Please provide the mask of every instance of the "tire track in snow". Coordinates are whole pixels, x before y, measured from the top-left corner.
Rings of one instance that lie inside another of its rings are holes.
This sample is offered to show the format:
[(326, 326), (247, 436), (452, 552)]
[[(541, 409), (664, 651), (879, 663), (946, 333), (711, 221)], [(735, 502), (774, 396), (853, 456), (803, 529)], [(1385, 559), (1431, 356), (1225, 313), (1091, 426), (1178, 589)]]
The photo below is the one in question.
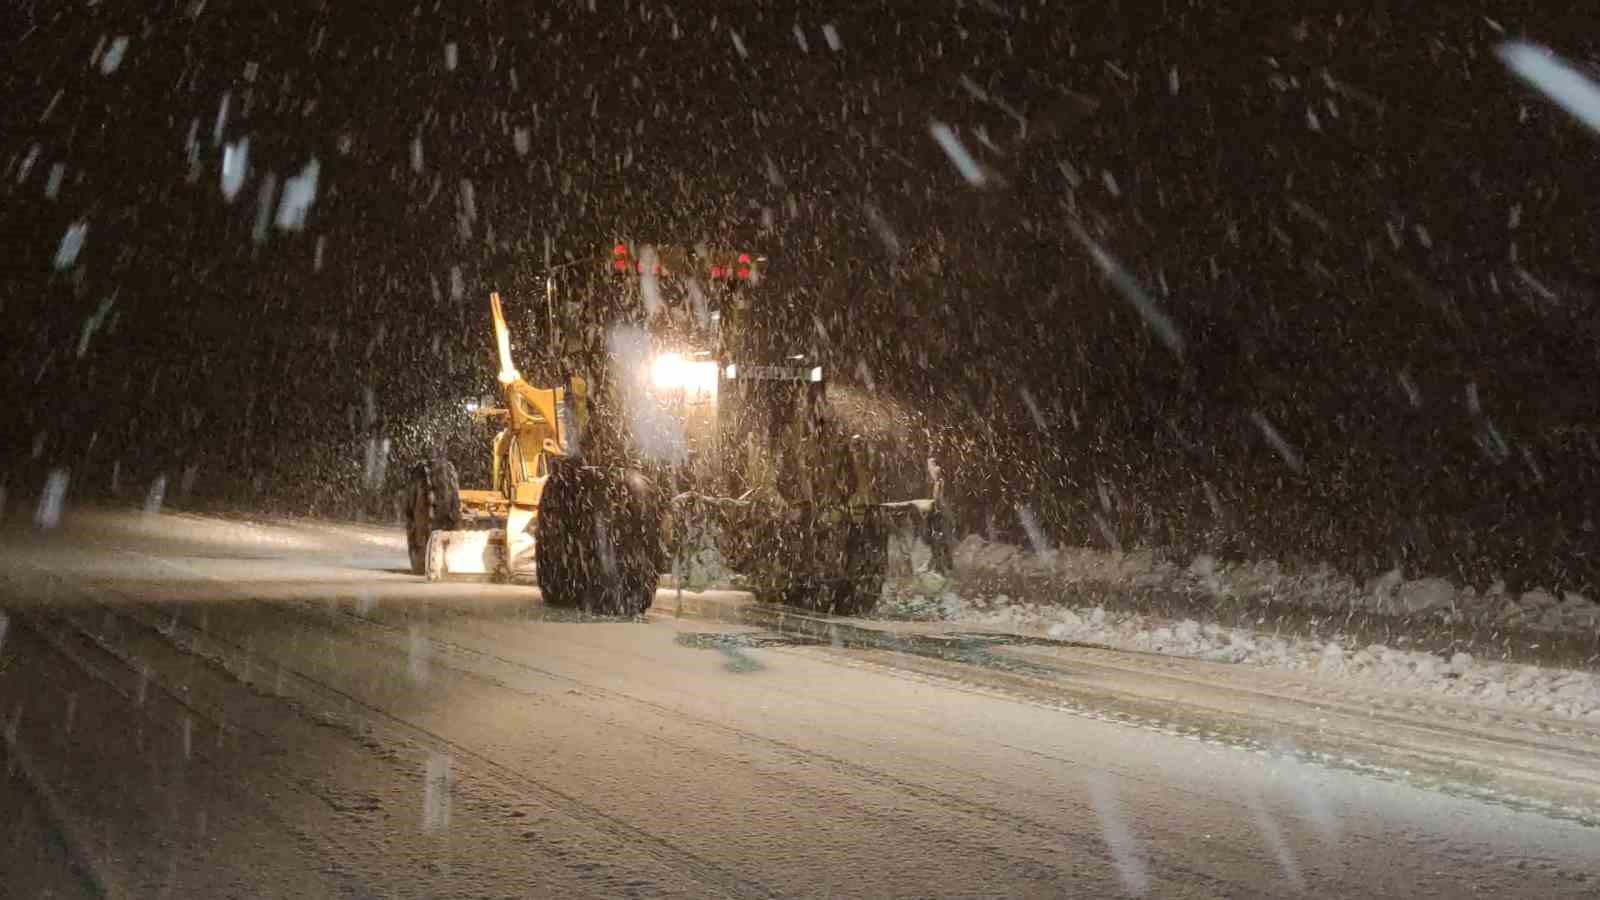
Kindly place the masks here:
[[(470, 680), (531, 697), (540, 696), (467, 668), (445, 662), (450, 654), (483, 660), (580, 687), (587, 693), (648, 710), (657, 715), (688, 724), (696, 729), (727, 734), (733, 746), (741, 742), (763, 745), (799, 763), (825, 772), (839, 773), (899, 795), (919, 800), (937, 809), (958, 810), (986, 825), (1008, 829), (1057, 846), (1069, 846), (1081, 840), (1080, 835), (997, 806), (913, 781), (837, 756), (684, 712), (671, 707), (495, 653), (429, 635), (429, 665), (437, 665)], [(411, 630), (367, 618), (340, 607), (331, 611), (327, 605), (300, 599), (274, 599), (270, 605), (277, 610), (292, 610), (297, 617), (321, 630), (342, 632), (346, 638), (387, 653), (409, 665), (413, 658)], [(351, 702), (440, 743), (438, 749), (454, 748), (523, 782), (542, 785), (516, 769), (504, 765), (442, 735), (395, 716), (313, 676), (297, 671), (294, 675), (335, 695), (340, 702)], [(1177, 855), (1162, 853), (1161, 876), (1191, 884), (1207, 884), (1214, 890), (1242, 897), (1240, 885), (1194, 868)], [(216, 583), (245, 600), (249, 596), (228, 584), (182, 564), (150, 557), (152, 561)], [(193, 630), (245, 654), (249, 649), (216, 633), (183, 623), (179, 628)], [(992, 852), (1010, 856), (1020, 868), (1038, 865), (1033, 859), (992, 848)], [(859, 813), (879, 818), (884, 814), (869, 807), (857, 806)], [(387, 640), (359, 635), (360, 631), (378, 631), (390, 636)], [(643, 740), (660, 741), (657, 735), (635, 729)], [(651, 840), (676, 852), (676, 846), (653, 836)], [(571, 796), (560, 789), (544, 788), (566, 798)], [(635, 828), (620, 820), (615, 820), (620, 828)], [(574, 797), (571, 802), (593, 809)]]
[[(283, 668), (284, 673), (334, 705), (353, 706), (363, 710), (368, 717), (411, 737), (414, 741), (437, 752), (447, 753), (503, 783), (511, 784), (543, 794), (546, 802), (582, 823), (653, 859), (658, 865), (684, 873), (707, 887), (715, 887), (731, 896), (776, 897), (767, 886), (754, 882), (609, 814), (560, 789), (503, 764), (466, 745), (417, 724), (298, 669)], [(260, 662), (251, 648), (211, 631), (174, 620), (171, 630), (191, 638), (201, 636), (232, 649), (239, 657)], [(229, 593), (240, 594), (225, 582), (178, 563), (134, 551), (118, 551), (222, 585)], [(269, 605), (281, 609), (301, 605), (300, 601), (274, 601)], [(203, 659), (227, 669), (227, 662), (198, 654)], [(163, 627), (140, 619), (142, 625), (159, 630)], [(134, 615), (127, 610), (116, 611), (123, 616)]]

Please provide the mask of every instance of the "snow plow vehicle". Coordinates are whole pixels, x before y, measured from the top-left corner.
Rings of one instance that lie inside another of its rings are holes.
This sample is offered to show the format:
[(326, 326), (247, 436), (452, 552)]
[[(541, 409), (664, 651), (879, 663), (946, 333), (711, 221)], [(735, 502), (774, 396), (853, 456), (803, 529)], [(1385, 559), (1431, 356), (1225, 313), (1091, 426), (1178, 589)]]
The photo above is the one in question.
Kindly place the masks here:
[(867, 443), (843, 431), (827, 412), (825, 368), (780, 322), (763, 322), (755, 297), (765, 259), (748, 252), (618, 244), (578, 282), (589, 289), (557, 293), (553, 276), (546, 280), (544, 364), (557, 387), (536, 387), (517, 370), (500, 295), (490, 295), (502, 406), (477, 409), (474, 415), (503, 424), (492, 442), (491, 486), (463, 490), (450, 461), (432, 458), (413, 467), (405, 506), (412, 570), (435, 581), (463, 577), (536, 580), (546, 603), (604, 614), (638, 615), (650, 606), (662, 575), (671, 570), (682, 578), (685, 561), (715, 555), (761, 599), (835, 613), (862, 613), (878, 601), (890, 559), (891, 534), (917, 531), (936, 541), (942, 484), (932, 483), (928, 497), (886, 503), (876, 496), (878, 461)]

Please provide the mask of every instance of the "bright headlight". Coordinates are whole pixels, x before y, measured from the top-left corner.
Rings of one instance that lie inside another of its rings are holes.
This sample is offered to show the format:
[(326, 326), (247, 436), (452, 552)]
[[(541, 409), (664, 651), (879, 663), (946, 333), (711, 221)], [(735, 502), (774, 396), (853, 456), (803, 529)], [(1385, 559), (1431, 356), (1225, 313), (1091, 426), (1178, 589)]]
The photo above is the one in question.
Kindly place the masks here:
[(676, 353), (666, 353), (655, 357), (650, 371), (652, 384), (658, 390), (682, 390), (692, 395), (710, 395), (716, 392), (718, 370), (716, 362), (711, 360), (699, 361), (688, 360)]

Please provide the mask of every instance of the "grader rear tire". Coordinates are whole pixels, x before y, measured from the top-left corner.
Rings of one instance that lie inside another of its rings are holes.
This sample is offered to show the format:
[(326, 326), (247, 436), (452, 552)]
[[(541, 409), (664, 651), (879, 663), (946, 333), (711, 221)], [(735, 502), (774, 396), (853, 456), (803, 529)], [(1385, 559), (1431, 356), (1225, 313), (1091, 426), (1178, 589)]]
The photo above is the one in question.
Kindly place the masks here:
[(870, 518), (864, 522), (835, 525), (820, 539), (830, 552), (821, 555), (829, 561), (826, 569), (811, 575), (810, 606), (818, 611), (835, 615), (854, 616), (870, 613), (880, 600), (885, 577), (887, 561), (887, 534), (880, 522)]
[(749, 555), (753, 587), (759, 599), (833, 615), (855, 616), (872, 612), (881, 597), (887, 567), (887, 532), (883, 523), (871, 517), (858, 523), (822, 522), (807, 518), (796, 521), (766, 523), (766, 532), (756, 532)]
[(652, 604), (659, 577), (657, 562), (660, 551), (660, 520), (653, 486), (648, 477), (638, 471), (591, 468), (569, 463), (556, 466), (541, 495), (536, 548), (538, 578), (543, 599), (551, 606), (573, 608), (600, 615), (637, 616)]
[(846, 549), (845, 581), (848, 587), (836, 594), (833, 612), (843, 615), (858, 615), (870, 613), (881, 599), (887, 566), (887, 549), (888, 533), (883, 523), (875, 518), (868, 518), (865, 522), (849, 524), (845, 537)]
[(436, 460), (417, 464), (412, 470), (407, 500), (407, 541), (412, 574), (427, 575), (428, 545), (431, 532), (459, 529), (461, 521), (461, 512), (459, 496), (459, 480), (455, 467), (446, 460)]

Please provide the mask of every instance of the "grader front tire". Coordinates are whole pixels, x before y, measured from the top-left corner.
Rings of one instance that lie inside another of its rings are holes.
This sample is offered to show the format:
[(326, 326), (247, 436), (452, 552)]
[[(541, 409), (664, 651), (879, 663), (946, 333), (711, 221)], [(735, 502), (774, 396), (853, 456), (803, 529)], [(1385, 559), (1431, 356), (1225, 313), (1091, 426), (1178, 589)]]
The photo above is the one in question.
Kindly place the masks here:
[(658, 580), (660, 521), (656, 508), (653, 485), (644, 474), (631, 470), (609, 470), (569, 464), (556, 466), (541, 495), (538, 523), (537, 566), (541, 594), (548, 605), (579, 609), (592, 614), (634, 616), (642, 614), (652, 604)]
[(455, 467), (445, 459), (418, 463), (412, 470), (408, 495), (407, 518), (407, 541), (411, 571), (417, 575), (426, 575), (428, 571), (428, 553), (429, 537), (433, 532), (454, 530), (460, 527), (461, 517), (459, 494), (459, 480)]

